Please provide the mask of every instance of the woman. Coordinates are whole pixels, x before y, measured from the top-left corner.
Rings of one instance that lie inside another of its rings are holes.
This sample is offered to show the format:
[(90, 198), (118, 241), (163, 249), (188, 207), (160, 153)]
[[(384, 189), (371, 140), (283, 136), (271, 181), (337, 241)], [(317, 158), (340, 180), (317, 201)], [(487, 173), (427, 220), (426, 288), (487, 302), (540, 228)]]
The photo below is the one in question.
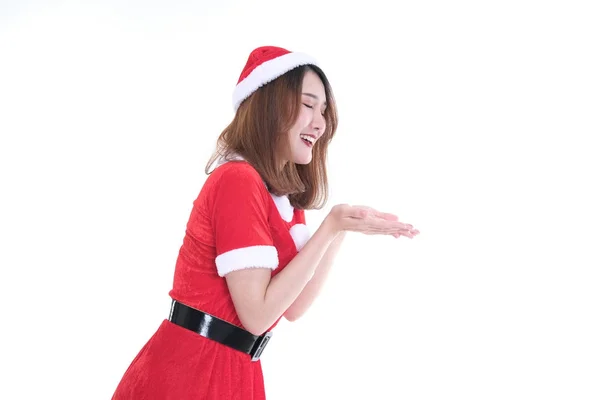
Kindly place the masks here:
[(343, 204), (334, 206), (313, 235), (308, 234), (303, 210), (322, 207), (327, 199), (326, 153), (337, 126), (337, 113), (329, 81), (311, 57), (276, 47), (260, 47), (251, 53), (233, 94), (235, 117), (219, 138), (216, 152), (207, 164), (206, 171), (209, 175), (194, 204), (175, 268), (171, 312), (128, 367), (112, 399), (228, 399), (253, 400), (265, 398), (260, 356), (280, 318), (295, 320), (305, 312), (318, 294), (346, 232), (412, 237), (419, 233), (410, 225), (399, 222), (395, 216), (364, 207), (355, 207)]

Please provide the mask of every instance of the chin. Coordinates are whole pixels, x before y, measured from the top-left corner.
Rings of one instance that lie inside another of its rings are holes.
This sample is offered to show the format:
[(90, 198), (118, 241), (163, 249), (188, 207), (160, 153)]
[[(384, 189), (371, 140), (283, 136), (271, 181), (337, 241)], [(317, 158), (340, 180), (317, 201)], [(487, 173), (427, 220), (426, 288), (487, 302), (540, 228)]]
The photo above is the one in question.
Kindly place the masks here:
[(309, 164), (312, 160), (313, 156), (312, 149), (307, 149), (305, 145), (301, 144), (302, 147), (293, 149), (291, 159), (296, 164), (305, 165)]
[(309, 157), (299, 157), (295, 158), (294, 163), (296, 164), (305, 165), (310, 164), (310, 163), (312, 160), (312, 156), (307, 156)]

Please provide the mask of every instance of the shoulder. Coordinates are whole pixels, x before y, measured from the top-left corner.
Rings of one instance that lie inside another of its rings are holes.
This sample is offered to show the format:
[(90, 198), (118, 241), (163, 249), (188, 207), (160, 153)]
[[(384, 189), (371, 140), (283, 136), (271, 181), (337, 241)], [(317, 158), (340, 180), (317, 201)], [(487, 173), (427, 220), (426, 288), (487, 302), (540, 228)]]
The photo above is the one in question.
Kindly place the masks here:
[(216, 182), (222, 183), (225, 181), (250, 181), (250, 182), (263, 184), (262, 178), (256, 169), (252, 165), (245, 161), (229, 161), (217, 167), (210, 175), (209, 180)]
[(219, 166), (211, 173), (205, 183), (203, 190), (208, 197), (210, 202), (222, 202), (225, 198), (227, 202), (236, 202), (257, 201), (267, 204), (269, 194), (265, 185), (258, 171), (250, 164), (244, 161), (230, 161)]
[(252, 165), (245, 161), (230, 161), (218, 166), (209, 176), (205, 183), (206, 188), (212, 192), (232, 191), (246, 192), (250, 191), (256, 193), (267, 194), (266, 187), (262, 178), (256, 169)]

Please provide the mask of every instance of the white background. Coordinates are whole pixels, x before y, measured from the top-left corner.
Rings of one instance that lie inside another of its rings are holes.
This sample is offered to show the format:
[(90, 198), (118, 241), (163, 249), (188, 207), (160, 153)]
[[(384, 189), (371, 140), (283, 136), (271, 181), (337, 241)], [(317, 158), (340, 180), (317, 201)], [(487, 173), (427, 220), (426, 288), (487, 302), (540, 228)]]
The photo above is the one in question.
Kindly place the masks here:
[(370, 2), (338, 5), (329, 2), (155, 1), (40, 2), (0, 1), (0, 292), (3, 315), (0, 344), (0, 399), (108, 399), (135, 354), (167, 315), (174, 265), (192, 204), (206, 176), (202, 170), (220, 132), (232, 118), (231, 93), (250, 50), (260, 45), (275, 45), (309, 53), (320, 60), (334, 87), (342, 122), (330, 150), (331, 199), (325, 210), (307, 214), (314, 229), (332, 205), (342, 202), (365, 204), (394, 213), (423, 232), (413, 240), (350, 235), (323, 293), (306, 317), (295, 323), (281, 322), (262, 359), (269, 399), (600, 399), (600, 300), (599, 211), (600, 15), (588, 1), (418, 2)]

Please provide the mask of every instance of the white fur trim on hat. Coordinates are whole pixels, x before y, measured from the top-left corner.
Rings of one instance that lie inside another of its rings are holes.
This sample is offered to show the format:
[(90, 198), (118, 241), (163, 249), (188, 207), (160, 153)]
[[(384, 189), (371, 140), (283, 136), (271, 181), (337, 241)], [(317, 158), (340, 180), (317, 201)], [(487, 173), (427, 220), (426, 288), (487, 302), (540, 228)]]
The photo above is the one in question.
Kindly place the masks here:
[(218, 275), (222, 277), (228, 273), (238, 270), (250, 268), (269, 268), (273, 270), (277, 268), (279, 263), (277, 249), (273, 246), (261, 245), (235, 249), (219, 255), (215, 259)]
[(292, 52), (264, 62), (255, 68), (247, 77), (237, 84), (233, 94), (233, 103), (234, 111), (236, 111), (241, 103), (255, 91), (262, 86), (295, 68), (304, 65), (318, 65), (317, 61), (312, 57), (306, 54), (298, 52)]
[(296, 224), (290, 228), (290, 233), (298, 251), (300, 251), (304, 246), (310, 238), (310, 232), (308, 228), (305, 224)]

